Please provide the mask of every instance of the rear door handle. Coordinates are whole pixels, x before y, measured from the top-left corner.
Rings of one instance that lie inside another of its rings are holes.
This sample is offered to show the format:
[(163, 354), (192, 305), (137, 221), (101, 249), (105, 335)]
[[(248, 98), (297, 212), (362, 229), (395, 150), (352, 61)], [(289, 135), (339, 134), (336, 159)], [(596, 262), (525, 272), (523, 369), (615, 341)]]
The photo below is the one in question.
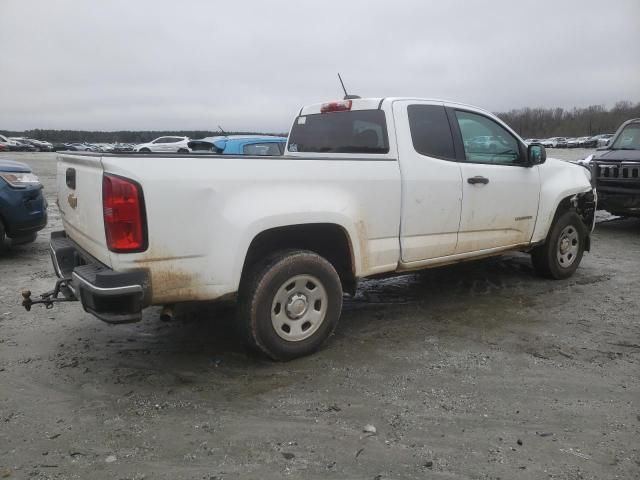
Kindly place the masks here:
[(489, 183), (489, 179), (485, 177), (481, 176), (474, 176), (476, 177), (471, 177), (467, 179), (468, 183), (471, 184), (487, 184)]

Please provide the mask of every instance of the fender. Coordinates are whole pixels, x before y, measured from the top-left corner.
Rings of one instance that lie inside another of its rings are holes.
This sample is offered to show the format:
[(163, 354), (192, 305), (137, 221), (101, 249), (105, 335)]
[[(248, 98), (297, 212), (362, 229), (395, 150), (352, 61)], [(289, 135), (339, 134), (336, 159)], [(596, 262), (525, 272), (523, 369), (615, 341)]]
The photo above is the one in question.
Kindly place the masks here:
[(581, 196), (593, 192), (589, 171), (581, 166), (555, 159), (549, 158), (544, 164), (540, 165), (541, 188), (537, 219), (531, 241), (532, 244), (544, 242), (551, 227), (557, 211), (563, 200)]
[[(257, 192), (253, 188), (242, 191), (238, 195), (228, 199), (224, 209), (224, 217), (235, 220), (232, 231), (237, 233), (235, 255), (231, 269), (231, 285), (239, 285), (246, 256), (252, 241), (261, 233), (274, 228), (308, 224), (334, 224), (343, 229), (347, 236), (350, 246), (356, 276), (361, 276), (367, 273), (370, 267), (367, 260), (371, 254), (366, 225), (363, 218), (363, 213), (359, 211), (357, 201), (344, 190), (328, 186), (314, 188), (313, 193), (307, 188), (286, 187), (286, 192)], [(245, 209), (246, 202), (256, 198), (269, 198), (252, 209)], [(291, 198), (298, 199), (292, 202)], [(257, 189), (266, 188), (261, 186)]]

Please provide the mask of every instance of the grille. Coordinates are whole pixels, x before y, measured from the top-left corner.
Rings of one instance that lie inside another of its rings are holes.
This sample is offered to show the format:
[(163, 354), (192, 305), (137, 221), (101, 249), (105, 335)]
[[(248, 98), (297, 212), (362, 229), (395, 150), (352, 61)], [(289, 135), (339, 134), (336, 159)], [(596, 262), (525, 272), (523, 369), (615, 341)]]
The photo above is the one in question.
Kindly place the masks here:
[(603, 180), (610, 179), (636, 179), (640, 178), (640, 164), (636, 163), (630, 163), (628, 164), (624, 163), (606, 164), (598, 163), (596, 167), (596, 177)]

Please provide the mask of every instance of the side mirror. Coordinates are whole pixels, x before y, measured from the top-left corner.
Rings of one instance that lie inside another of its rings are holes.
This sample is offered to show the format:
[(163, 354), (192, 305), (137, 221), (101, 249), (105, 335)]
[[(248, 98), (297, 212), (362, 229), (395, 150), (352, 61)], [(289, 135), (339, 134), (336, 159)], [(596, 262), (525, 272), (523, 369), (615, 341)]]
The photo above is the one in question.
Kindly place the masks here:
[(546, 151), (545, 147), (541, 144), (537, 143), (533, 143), (528, 145), (527, 149), (528, 163), (531, 166), (543, 164), (546, 160)]

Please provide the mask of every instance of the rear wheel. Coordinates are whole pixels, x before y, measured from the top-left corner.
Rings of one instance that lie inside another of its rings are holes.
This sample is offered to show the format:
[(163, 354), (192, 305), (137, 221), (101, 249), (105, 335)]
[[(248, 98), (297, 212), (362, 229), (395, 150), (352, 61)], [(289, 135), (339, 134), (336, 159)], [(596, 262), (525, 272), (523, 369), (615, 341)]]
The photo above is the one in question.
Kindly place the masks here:
[(188, 153), (190, 152), (186, 149), (182, 148), (178, 150), (177, 153)]
[(150, 149), (147, 148), (143, 148), (138, 151), (141, 153), (149, 153), (151, 152)]
[(249, 345), (275, 360), (283, 361), (307, 355), (316, 351), (335, 329), (340, 316), (342, 305), (342, 286), (336, 270), (326, 259), (312, 252), (303, 250), (288, 250), (275, 253), (257, 265), (248, 272), (240, 288), (238, 307), (238, 323), (245, 339)]
[(566, 212), (557, 219), (552, 227), (545, 244), (537, 247), (531, 253), (533, 266), (536, 272), (541, 276), (554, 279), (562, 279), (570, 277), (577, 269), (583, 256), (587, 234), (587, 229), (578, 215), (574, 212)]

